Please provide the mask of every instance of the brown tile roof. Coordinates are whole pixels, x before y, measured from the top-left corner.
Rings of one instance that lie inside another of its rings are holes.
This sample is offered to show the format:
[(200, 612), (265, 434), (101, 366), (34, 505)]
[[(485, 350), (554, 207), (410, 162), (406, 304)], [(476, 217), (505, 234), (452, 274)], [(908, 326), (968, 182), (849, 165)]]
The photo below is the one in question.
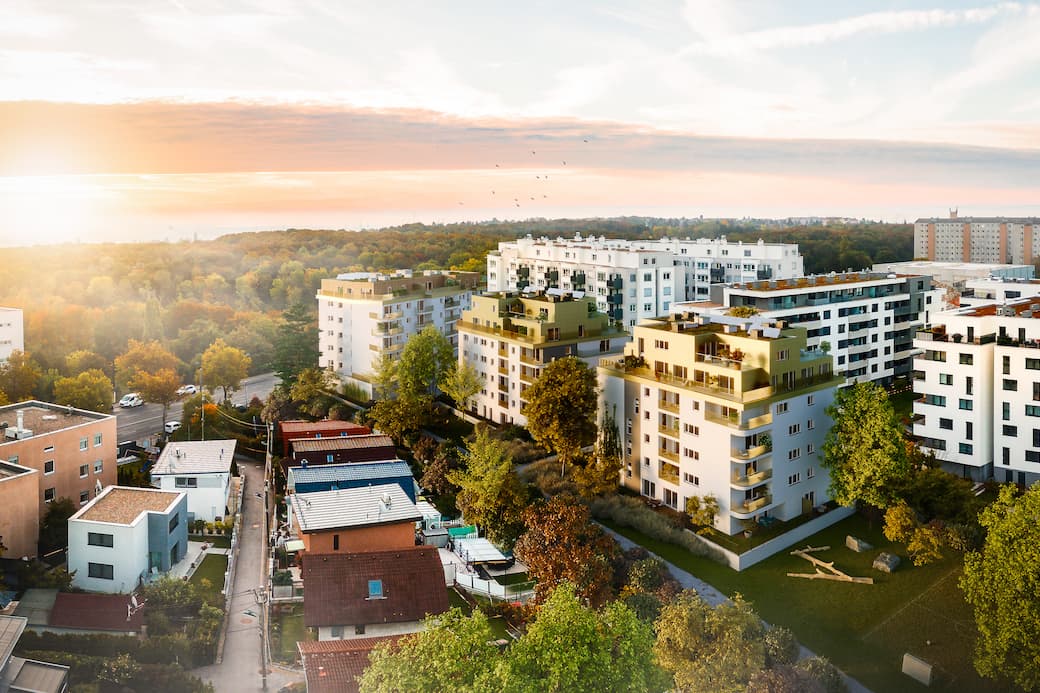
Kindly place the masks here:
[(91, 630), (101, 630), (131, 632), (140, 632), (144, 619), (144, 609), (139, 609), (127, 620), (127, 607), (130, 602), (130, 596), (115, 594), (75, 593), (58, 592), (47, 623), (55, 627)]
[(330, 431), (335, 432), (346, 431), (352, 434), (371, 434), (371, 428), (352, 422), (337, 420), (324, 420), (313, 422), (299, 420), (279, 421), (279, 426), (283, 436), (298, 433), (321, 432)]
[(381, 642), (395, 642), (403, 636), (385, 636), (387, 637), (359, 638), (343, 640), (298, 642), (298, 647), (303, 663), (308, 693), (355, 693), (359, 690), (357, 679), (365, 670), (369, 663), (369, 653)]
[(393, 441), (389, 436), (380, 434), (371, 434), (342, 437), (335, 437), (312, 439), (296, 439), (291, 441), (294, 452), (298, 454), (307, 452), (347, 450), (374, 448), (384, 448), (395, 449)]
[[(304, 557), (302, 573), (305, 590), (305, 624), (310, 627), (419, 621), (428, 614), (438, 614), (447, 611), (449, 606), (443, 570), (437, 549), (433, 547), (412, 547), (404, 549), (357, 553), (309, 554)], [(368, 599), (368, 580), (382, 580), (383, 599)]]

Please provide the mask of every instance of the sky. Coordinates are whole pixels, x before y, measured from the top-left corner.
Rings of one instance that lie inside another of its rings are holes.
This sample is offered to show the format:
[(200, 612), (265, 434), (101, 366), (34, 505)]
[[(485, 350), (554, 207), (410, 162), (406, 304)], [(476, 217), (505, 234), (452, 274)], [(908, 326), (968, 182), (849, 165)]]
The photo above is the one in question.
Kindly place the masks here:
[(0, 6), (0, 245), (209, 237), (232, 231), (293, 227), (368, 228), (397, 223), (629, 215), (730, 217), (847, 216), (899, 221), (948, 213), (1040, 216), (1040, 2), (855, 2), (839, 0), (591, 2), (360, 2), (325, 0), (5, 0)]

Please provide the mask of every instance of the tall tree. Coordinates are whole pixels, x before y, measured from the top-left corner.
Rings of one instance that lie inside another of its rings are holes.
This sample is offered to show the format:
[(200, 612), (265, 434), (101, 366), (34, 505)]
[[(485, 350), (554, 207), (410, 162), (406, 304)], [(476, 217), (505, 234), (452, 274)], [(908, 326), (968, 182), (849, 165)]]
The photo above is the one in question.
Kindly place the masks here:
[(514, 550), (517, 557), (528, 567), (531, 577), (537, 580), (536, 593), (538, 600), (544, 600), (559, 584), (570, 583), (578, 596), (586, 603), (598, 607), (613, 597), (612, 583), (613, 573), (612, 562), (620, 553), (617, 542), (591, 521), (588, 508), (574, 499), (563, 496), (555, 496), (547, 503), (538, 503), (523, 511), (522, 520), (527, 529), (518, 539)]
[(180, 363), (176, 356), (167, 350), (156, 340), (146, 342), (130, 339), (126, 352), (115, 358), (115, 385), (123, 392), (129, 387), (134, 388), (130, 381), (140, 372), (157, 373), (163, 369), (167, 369), (175, 372), (178, 368)]
[(476, 431), (474, 439), (468, 443), (467, 450), (463, 457), (464, 469), (450, 472), (447, 478), (460, 489), (457, 495), (457, 504), (467, 522), (476, 524), (483, 529), (489, 539), (503, 548), (511, 549), (523, 528), (521, 515), (528, 502), (529, 493), (517, 475), (504, 442), (491, 437), (486, 427), (480, 426)]
[(95, 352), (87, 350), (76, 350), (67, 355), (65, 361), (66, 368), (65, 372), (71, 376), (75, 376), (85, 371), (94, 369), (103, 371), (110, 370), (111, 363), (101, 355)]
[(453, 400), (459, 409), (465, 410), (469, 399), (480, 391), (483, 385), (479, 372), (467, 362), (460, 363), (456, 362), (448, 370), (440, 386), (442, 391)]
[(65, 549), (68, 545), (68, 520), (78, 509), (72, 500), (66, 497), (60, 497), (47, 504), (47, 508), (40, 525), (39, 542), (41, 553), (45, 554), (57, 550)]
[(96, 369), (90, 369), (79, 373), (75, 376), (60, 378), (54, 382), (54, 401), (58, 404), (69, 405), (86, 410), (100, 412), (110, 412), (113, 402), (113, 385), (103, 371)]
[(368, 418), (379, 430), (392, 438), (399, 445), (403, 445), (415, 435), (429, 419), (432, 408), (432, 399), (426, 394), (403, 394), (394, 399), (383, 399), (376, 402), (368, 412)]
[(251, 363), (250, 357), (241, 350), (227, 345), (223, 338), (218, 338), (203, 352), (201, 363), (201, 381), (203, 385), (212, 391), (220, 387), (223, 391), (223, 401), (228, 402), (231, 392), (240, 388), (242, 380), (247, 377)]
[(305, 304), (298, 303), (285, 310), (282, 314), (283, 322), (279, 327), (274, 344), (273, 368), (283, 383), (289, 386), (294, 382), (298, 373), (304, 369), (318, 367), (318, 330), (316, 318)]
[(977, 671), (988, 678), (1009, 678), (1018, 686), (1027, 691), (1040, 690), (1040, 550), (1040, 482), (1020, 496), (1012, 485), (1001, 487), (997, 501), (981, 512), (979, 520), (987, 532), (983, 549), (966, 553), (960, 585), (973, 609), (978, 630), (974, 660)]
[(163, 368), (154, 373), (138, 370), (128, 383), (131, 388), (140, 392), (145, 401), (162, 404), (162, 417), (163, 427), (166, 424), (169, 405), (178, 399), (177, 391), (181, 384), (181, 378), (173, 369)]
[(308, 368), (297, 374), (297, 378), (290, 388), (290, 395), (300, 408), (312, 416), (319, 417), (324, 417), (335, 402), (331, 395), (335, 390), (338, 380), (334, 372), (330, 369)]
[(537, 380), (525, 392), (527, 403), (523, 409), (529, 431), (534, 440), (557, 454), (561, 463), (561, 476), (568, 464), (572, 462), (580, 455), (582, 448), (592, 443), (596, 437), (597, 382), (596, 373), (577, 357), (566, 357), (552, 362), (545, 367)]
[(910, 473), (902, 431), (886, 393), (880, 385), (866, 381), (838, 391), (835, 401), (826, 411), (834, 421), (823, 446), (823, 465), (830, 470), (830, 494), (839, 504), (849, 506), (861, 501), (878, 508), (886, 508), (896, 500), (896, 490), (900, 481)]
[(0, 391), (4, 392), (10, 401), (15, 402), (31, 399), (43, 373), (36, 361), (29, 354), (15, 349), (10, 355), (6, 362), (0, 363)]
[(435, 395), (439, 385), (443, 383), (447, 374), (455, 361), (455, 351), (450, 342), (434, 325), (428, 325), (407, 340), (402, 350), (400, 360), (397, 366), (397, 378), (399, 394), (424, 394)]

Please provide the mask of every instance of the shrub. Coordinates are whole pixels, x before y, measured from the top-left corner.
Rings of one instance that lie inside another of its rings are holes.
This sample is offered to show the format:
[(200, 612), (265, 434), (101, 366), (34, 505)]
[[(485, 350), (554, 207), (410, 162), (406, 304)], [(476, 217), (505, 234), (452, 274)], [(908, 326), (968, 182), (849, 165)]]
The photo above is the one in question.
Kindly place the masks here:
[(848, 689), (842, 674), (829, 660), (823, 657), (816, 656), (799, 661), (795, 666), (809, 674), (815, 680), (821, 684), (826, 693), (847, 693)]
[(660, 599), (653, 594), (643, 593), (637, 593), (629, 595), (623, 599), (624, 603), (630, 608), (640, 620), (651, 624), (655, 622), (660, 614), (662, 603)]
[(767, 658), (767, 666), (776, 667), (792, 664), (797, 661), (800, 650), (800, 646), (793, 632), (784, 626), (774, 626), (765, 632), (764, 640)]
[(695, 555), (704, 557), (725, 564), (721, 553), (698, 539), (691, 533), (675, 527), (663, 516), (650, 509), (639, 499), (627, 496), (611, 496), (594, 499), (589, 507), (595, 519), (607, 519), (620, 526), (633, 528), (653, 539), (681, 547)]

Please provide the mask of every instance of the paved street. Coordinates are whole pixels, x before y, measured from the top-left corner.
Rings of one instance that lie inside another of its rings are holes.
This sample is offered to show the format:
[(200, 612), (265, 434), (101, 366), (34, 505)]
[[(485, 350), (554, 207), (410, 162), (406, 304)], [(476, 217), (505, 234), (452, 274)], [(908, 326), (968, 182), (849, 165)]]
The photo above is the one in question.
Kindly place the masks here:
[[(253, 591), (263, 584), (262, 554), (265, 540), (263, 533), (262, 500), (254, 494), (263, 490), (263, 466), (239, 456), (239, 468), (244, 477), (245, 487), (242, 524), (227, 632), (221, 664), (198, 668), (192, 673), (213, 684), (217, 693), (262, 690), (260, 639), (259, 618), (250, 614), (260, 614)], [(294, 674), (281, 668), (269, 668), (268, 690), (275, 691), (294, 681), (303, 681), (302, 673)]]

